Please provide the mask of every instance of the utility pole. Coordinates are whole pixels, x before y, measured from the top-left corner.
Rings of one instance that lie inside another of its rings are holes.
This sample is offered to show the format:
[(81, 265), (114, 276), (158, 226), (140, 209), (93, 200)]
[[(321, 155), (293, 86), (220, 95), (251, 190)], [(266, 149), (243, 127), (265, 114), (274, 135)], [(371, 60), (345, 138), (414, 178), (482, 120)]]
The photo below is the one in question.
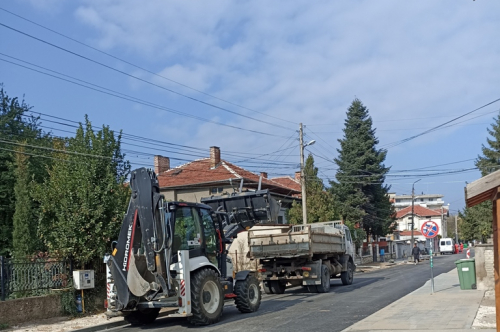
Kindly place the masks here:
[(457, 219), (458, 215), (459, 214), (455, 215), (455, 243), (458, 243), (458, 234), (457, 223)]
[(311, 141), (305, 144), (304, 145), (303, 136), (303, 126), (301, 122), (300, 124), (299, 136), (300, 148), (300, 170), (302, 197), (303, 220), (303, 224), (307, 226), (307, 217), (306, 194), (306, 184), (304, 170), (304, 148), (307, 146), (315, 144), (315, 140), (311, 140)]
[(421, 180), (420, 178), (419, 180), (415, 181), (412, 185), (412, 211), (411, 234), (411, 248), (413, 248), (414, 242), (414, 198), (415, 200), (414, 191), (414, 184)]
[(303, 220), (303, 224), (307, 226), (307, 217), (306, 196), (306, 192), (304, 174), (304, 153), (303, 132), (303, 127), (301, 122), (300, 124), (299, 134), (300, 150), (300, 173), (301, 179), (300, 177), (302, 195), (301, 196), (302, 200)]

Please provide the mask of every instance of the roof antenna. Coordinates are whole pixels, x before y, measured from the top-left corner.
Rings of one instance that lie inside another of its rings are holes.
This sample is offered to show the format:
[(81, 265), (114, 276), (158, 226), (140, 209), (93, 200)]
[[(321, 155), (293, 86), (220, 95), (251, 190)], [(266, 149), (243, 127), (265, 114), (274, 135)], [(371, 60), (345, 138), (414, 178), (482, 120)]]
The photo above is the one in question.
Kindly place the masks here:
[(258, 189), (256, 190), (260, 191), (261, 189), (262, 179), (262, 175), (260, 175), (259, 178)]
[(243, 183), (244, 179), (242, 178), (241, 178), (239, 190), (239, 193), (242, 193), (243, 187)]

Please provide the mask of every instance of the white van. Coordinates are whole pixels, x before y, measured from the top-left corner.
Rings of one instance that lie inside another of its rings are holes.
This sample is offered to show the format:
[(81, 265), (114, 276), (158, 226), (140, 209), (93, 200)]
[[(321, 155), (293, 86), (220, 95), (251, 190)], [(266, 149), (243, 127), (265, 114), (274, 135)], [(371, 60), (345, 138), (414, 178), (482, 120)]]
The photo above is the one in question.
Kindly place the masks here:
[(448, 253), (453, 254), (455, 251), (454, 244), (454, 240), (451, 238), (441, 238), (439, 244), (439, 248), (441, 256), (442, 255), (446, 253)]

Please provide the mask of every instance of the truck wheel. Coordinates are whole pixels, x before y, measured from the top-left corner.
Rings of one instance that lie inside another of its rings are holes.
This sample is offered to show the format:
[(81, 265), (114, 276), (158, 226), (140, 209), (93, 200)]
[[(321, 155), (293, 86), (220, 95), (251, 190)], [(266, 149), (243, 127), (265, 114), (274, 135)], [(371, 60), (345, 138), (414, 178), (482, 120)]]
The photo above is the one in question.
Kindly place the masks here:
[(208, 267), (194, 272), (191, 277), (191, 308), (192, 316), (188, 317), (189, 322), (195, 325), (207, 325), (215, 323), (219, 321), (221, 317), (224, 303), (223, 290), (218, 276), (216, 272)]
[(133, 326), (137, 326), (149, 324), (153, 323), (156, 319), (159, 314), (160, 310), (159, 308), (153, 308), (149, 309), (142, 309), (135, 311), (131, 312), (127, 315), (124, 317), (125, 321), (126, 321)]
[(234, 292), (237, 296), (235, 299), (235, 303), (238, 310), (242, 313), (249, 313), (257, 311), (260, 305), (261, 301), (261, 293), (259, 283), (257, 279), (252, 275), (248, 275), (245, 280), (240, 280), (236, 281), (235, 285)]
[(316, 285), (317, 291), (319, 293), (325, 293), (329, 292), (330, 288), (330, 274), (329, 269), (326, 265), (322, 265), (321, 268), (321, 283), (320, 285)]
[(307, 286), (306, 286), (309, 292), (312, 293), (317, 293), (318, 291), (317, 292), (317, 287), (314, 285), (309, 285)]
[(282, 294), (284, 293), (286, 288), (286, 284), (281, 282), (280, 280), (271, 280), (270, 283), (270, 287), (271, 291), (275, 294)]
[(353, 267), (351, 262), (348, 262), (347, 265), (347, 271), (341, 272), (341, 280), (344, 286), (345, 285), (351, 285), (353, 281), (353, 273), (354, 275)]
[(265, 293), (268, 294), (274, 294), (271, 288), (270, 287), (269, 282), (264, 281), (263, 284), (263, 288)]

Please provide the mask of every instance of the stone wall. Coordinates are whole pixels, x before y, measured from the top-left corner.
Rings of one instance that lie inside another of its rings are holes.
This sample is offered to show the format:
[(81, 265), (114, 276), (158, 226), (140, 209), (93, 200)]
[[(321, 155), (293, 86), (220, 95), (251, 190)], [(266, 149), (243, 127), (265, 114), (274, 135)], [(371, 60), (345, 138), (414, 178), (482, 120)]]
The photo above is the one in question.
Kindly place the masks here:
[(24, 322), (62, 316), (62, 312), (61, 297), (58, 295), (51, 295), (47, 296), (34, 297), (15, 299), (4, 301), (0, 301), (0, 324), (7, 324), (12, 325)]
[(494, 289), (494, 267), (493, 244), (479, 244), (474, 247), (475, 255), (475, 259), (476, 279), (477, 289), (482, 290), (489, 290)]

